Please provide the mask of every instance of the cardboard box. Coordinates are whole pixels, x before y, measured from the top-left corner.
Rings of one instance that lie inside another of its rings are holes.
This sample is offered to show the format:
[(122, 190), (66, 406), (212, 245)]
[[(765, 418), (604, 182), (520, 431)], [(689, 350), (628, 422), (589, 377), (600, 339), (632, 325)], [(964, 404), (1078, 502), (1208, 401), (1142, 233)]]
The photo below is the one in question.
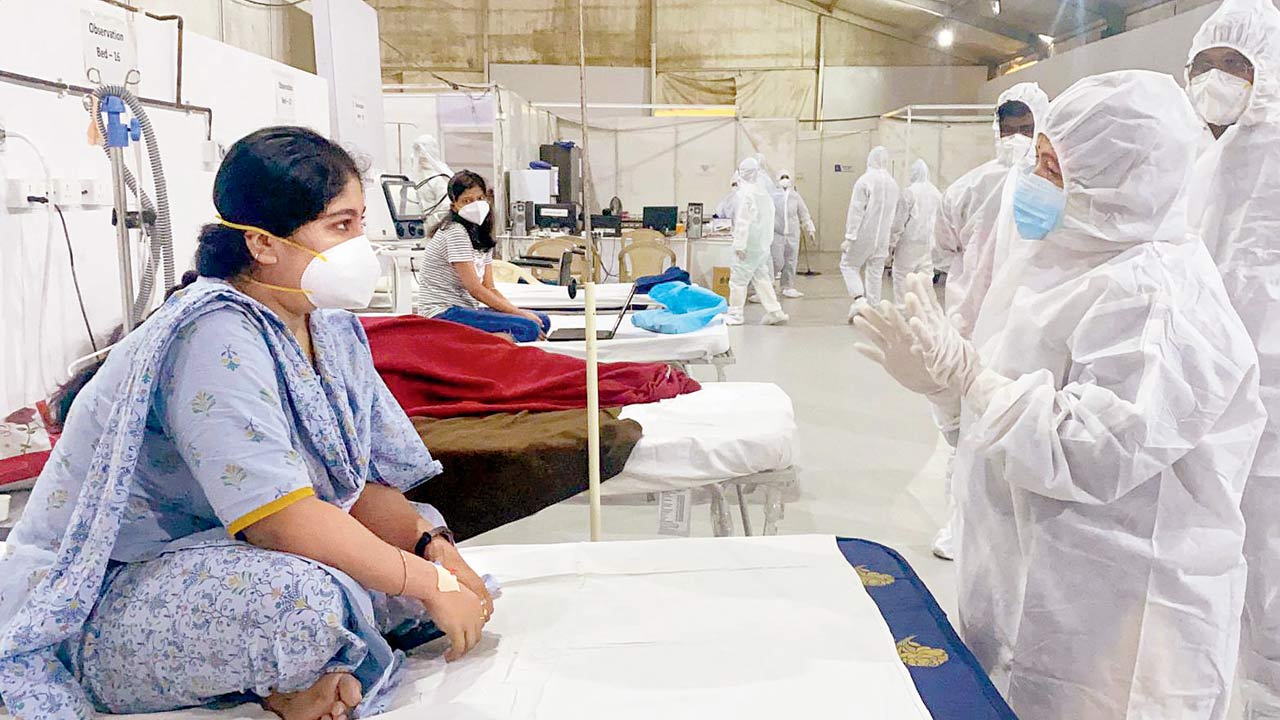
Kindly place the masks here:
[(713, 268), (712, 291), (728, 300), (730, 292), (729, 288), (730, 272), (730, 268), (721, 266), (717, 266)]

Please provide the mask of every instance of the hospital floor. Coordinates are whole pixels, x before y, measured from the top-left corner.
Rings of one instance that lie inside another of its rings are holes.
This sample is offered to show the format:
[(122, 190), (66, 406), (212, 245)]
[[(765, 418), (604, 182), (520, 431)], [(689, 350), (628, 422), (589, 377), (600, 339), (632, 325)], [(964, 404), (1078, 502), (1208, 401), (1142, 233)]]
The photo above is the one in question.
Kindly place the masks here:
[[(954, 565), (931, 555), (932, 538), (945, 517), (944, 481), (947, 450), (931, 420), (927, 401), (900, 388), (876, 365), (853, 350), (857, 334), (846, 322), (849, 302), (836, 267), (836, 255), (813, 258), (820, 275), (798, 278), (797, 286), (807, 297), (782, 301), (792, 320), (787, 326), (767, 327), (758, 324), (764, 310), (758, 305), (748, 305), (746, 326), (731, 329), (737, 364), (728, 368), (729, 381), (778, 383), (792, 398), (798, 426), (796, 457), (797, 490), (789, 498), (784, 519), (779, 525), (780, 534), (824, 533), (868, 539), (890, 546), (906, 557), (949, 614), (955, 615)], [(469, 544), (546, 543), (586, 540), (588, 531), (587, 502), (580, 496), (473, 539)], [(654, 499), (641, 496), (625, 500), (606, 499), (602, 515), (606, 540), (657, 538), (658, 512)], [(709, 499), (703, 496), (694, 511), (692, 533), (696, 536), (712, 535)], [(752, 525), (758, 529), (763, 521), (762, 492), (752, 496)], [(695, 367), (691, 373), (703, 383), (716, 380), (712, 367)], [(736, 504), (733, 509), (738, 532), (742, 531)]]

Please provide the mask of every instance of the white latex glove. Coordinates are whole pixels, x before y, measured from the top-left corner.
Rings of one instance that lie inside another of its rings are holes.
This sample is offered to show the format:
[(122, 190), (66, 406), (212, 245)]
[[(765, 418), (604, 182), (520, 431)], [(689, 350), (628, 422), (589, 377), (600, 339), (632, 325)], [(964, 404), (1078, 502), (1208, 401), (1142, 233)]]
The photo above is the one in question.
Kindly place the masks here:
[(812, 221), (807, 224), (806, 229), (808, 233), (811, 238), (816, 238), (816, 227)]
[(897, 308), (887, 301), (882, 301), (878, 309), (868, 305), (862, 308), (854, 321), (854, 326), (870, 341), (870, 345), (862, 343), (855, 344), (855, 350), (881, 365), (892, 377), (908, 390), (925, 395), (938, 402), (945, 402), (950, 391), (946, 384), (938, 382), (930, 371), (928, 364), (913, 335), (906, 319)]
[(850, 240), (846, 240), (840, 245), (842, 253), (848, 253), (852, 247), (852, 243)]
[[(905, 303), (910, 331), (914, 339), (913, 349), (922, 355), (932, 379), (958, 397), (968, 396), (975, 382), (984, 371), (977, 350), (960, 332), (939, 303), (930, 278), (923, 274), (916, 273), (909, 276), (906, 281), (907, 292)], [(985, 409), (985, 399), (981, 406)]]
[(747, 256), (746, 250), (735, 250), (735, 255), (738, 261), (742, 262), (746, 260)]

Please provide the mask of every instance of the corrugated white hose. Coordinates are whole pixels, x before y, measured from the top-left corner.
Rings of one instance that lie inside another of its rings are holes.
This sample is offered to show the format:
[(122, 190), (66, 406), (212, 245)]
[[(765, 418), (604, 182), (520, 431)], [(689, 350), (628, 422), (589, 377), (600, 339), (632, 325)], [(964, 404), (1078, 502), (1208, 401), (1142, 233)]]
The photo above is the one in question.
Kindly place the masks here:
[[(172, 287), (176, 281), (174, 262), (170, 210), (166, 181), (155, 131), (144, 107), (126, 87), (119, 85), (102, 85), (95, 90), (94, 95), (100, 102), (109, 94), (120, 97), (139, 121), (147, 149), (156, 196), (154, 205), (128, 167), (124, 168), (126, 185), (139, 199), (142, 210), (156, 212), (155, 230), (150, 239), (150, 252), (143, 272), (133, 310), (133, 326), (139, 325), (147, 313), (154, 292), (156, 268), (162, 265), (164, 276), (164, 288)], [(100, 132), (105, 138), (106, 130), (102, 114), (98, 112), (93, 116)]]

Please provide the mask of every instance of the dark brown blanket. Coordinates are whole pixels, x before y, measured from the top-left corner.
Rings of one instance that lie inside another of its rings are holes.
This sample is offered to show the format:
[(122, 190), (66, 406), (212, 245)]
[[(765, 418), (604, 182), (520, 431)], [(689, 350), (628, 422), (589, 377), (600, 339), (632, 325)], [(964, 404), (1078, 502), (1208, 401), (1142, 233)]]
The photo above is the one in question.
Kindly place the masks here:
[[(587, 417), (585, 409), (437, 419), (418, 417), (412, 419), (433, 457), (444, 465), (444, 473), (408, 492), (409, 499), (434, 505), (444, 516), (457, 538), (465, 539), (528, 516), (587, 489)], [(618, 476), (642, 435), (641, 426), (634, 421), (616, 419), (617, 411), (601, 412), (601, 480)]]

